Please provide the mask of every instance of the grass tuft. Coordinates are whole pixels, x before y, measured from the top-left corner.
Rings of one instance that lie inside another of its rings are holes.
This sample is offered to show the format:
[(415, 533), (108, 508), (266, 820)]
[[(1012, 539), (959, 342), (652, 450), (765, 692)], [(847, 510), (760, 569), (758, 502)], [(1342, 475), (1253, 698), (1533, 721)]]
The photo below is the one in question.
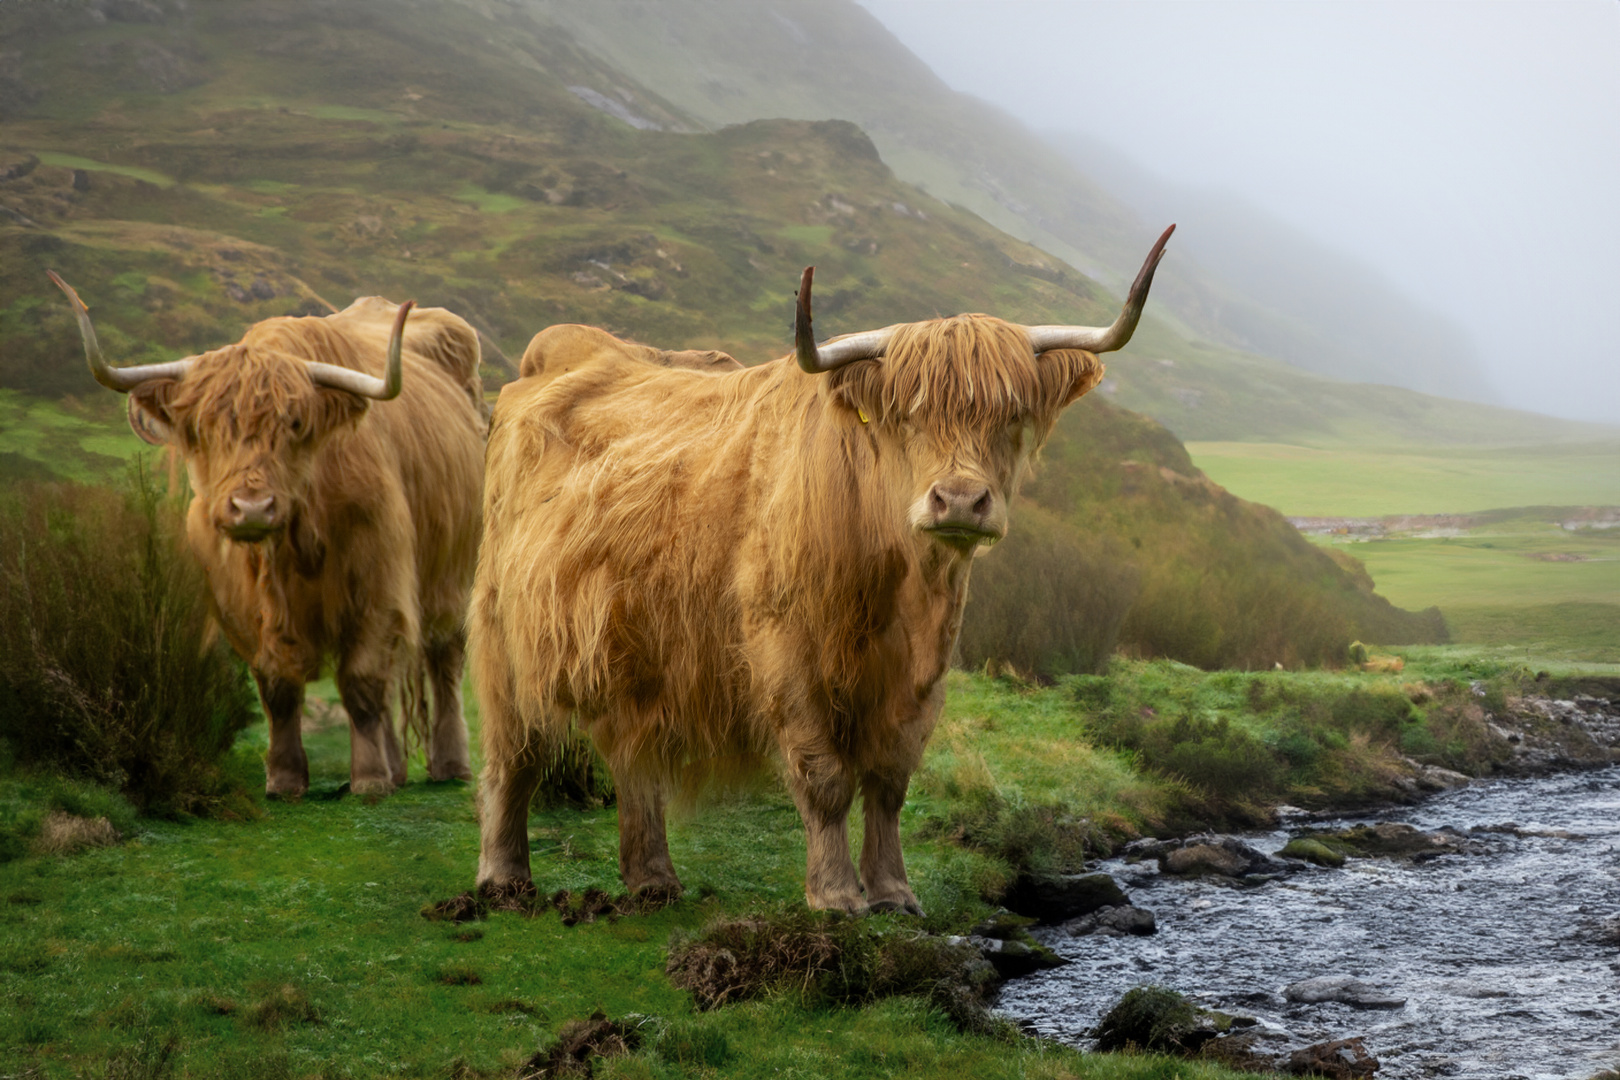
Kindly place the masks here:
[(268, 989), (244, 1012), (243, 1017), (248, 1026), (266, 1032), (281, 1031), (297, 1025), (322, 1023), (322, 1018), (306, 991), (296, 985), (288, 983)]

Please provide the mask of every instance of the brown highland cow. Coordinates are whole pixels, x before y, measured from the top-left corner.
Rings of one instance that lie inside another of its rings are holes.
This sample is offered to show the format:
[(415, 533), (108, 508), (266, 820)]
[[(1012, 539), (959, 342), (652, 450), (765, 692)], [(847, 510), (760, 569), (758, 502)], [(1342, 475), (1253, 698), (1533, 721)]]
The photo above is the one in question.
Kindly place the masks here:
[[(940, 710), (973, 556), (1003, 536), (1019, 479), (1063, 408), (1096, 385), (1104, 370), (1095, 353), (1121, 348), (1132, 335), (1169, 230), (1152, 249), (1113, 327), (1024, 327), (974, 314), (848, 336), (817, 348), (810, 331), (810, 270), (799, 289), (796, 358), (711, 374), (654, 366), (650, 353), (584, 327), (555, 327), (535, 337), (523, 361), (524, 377), (505, 387), (495, 411), (487, 458), (484, 535), (469, 621), (471, 658), (483, 714), (481, 891), (529, 889), (528, 800), (574, 718), (589, 733), (611, 768), (619, 798), (621, 875), (629, 890), (680, 890), (665, 837), (665, 797), (724, 761), (777, 757), (808, 832), (807, 901), (813, 909), (919, 911), (903, 865), (897, 816)], [(865, 802), (859, 875), (851, 859), (846, 819), (857, 792)]]
[(86, 309), (72, 289), (52, 274), (74, 305), (93, 374), (105, 386), (128, 394), (130, 425), (149, 444), (168, 446), (184, 461), (193, 494), (186, 521), (186, 543), (205, 568), (219, 624), (253, 672), (270, 726), (266, 791), (284, 797), (302, 796), (310, 783), (300, 727), (305, 685), (331, 659), (351, 730), (351, 790), (383, 795), (406, 781), (405, 760), (391, 714), (396, 694), (425, 740), (431, 778), (471, 777), (460, 690), (465, 648), (464, 612), (479, 540), (482, 463), (486, 425), (476, 333), (465, 321), (443, 309), (422, 309), (405, 325), (411, 308), (371, 296), (325, 318), (273, 318), (252, 326), (239, 343), (173, 362), (115, 369), (102, 358)]

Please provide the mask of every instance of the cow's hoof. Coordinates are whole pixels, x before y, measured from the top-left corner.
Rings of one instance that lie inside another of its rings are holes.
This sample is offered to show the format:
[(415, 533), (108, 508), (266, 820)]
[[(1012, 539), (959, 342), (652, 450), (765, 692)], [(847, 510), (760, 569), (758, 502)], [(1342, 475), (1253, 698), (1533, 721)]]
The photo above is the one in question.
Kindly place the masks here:
[(867, 913), (873, 914), (890, 913), (901, 913), (919, 916), (925, 914), (918, 903), (913, 899), (909, 900), (891, 899), (882, 899), (871, 902), (867, 907)]
[(460, 764), (442, 766), (430, 766), (428, 778), (432, 781), (437, 782), (456, 780), (469, 781), (473, 779), (473, 773), (469, 766)]
[(846, 895), (829, 895), (813, 898), (807, 896), (807, 904), (813, 910), (823, 910), (840, 912), (853, 916), (859, 916), (867, 913), (869, 907), (858, 893), (851, 893)]
[(276, 787), (267, 785), (266, 790), (267, 799), (292, 803), (301, 801), (307, 791), (307, 786), (298, 786)]
[(371, 779), (351, 779), (350, 790), (356, 795), (368, 797), (384, 797), (393, 793), (397, 786), (391, 778), (373, 778)]

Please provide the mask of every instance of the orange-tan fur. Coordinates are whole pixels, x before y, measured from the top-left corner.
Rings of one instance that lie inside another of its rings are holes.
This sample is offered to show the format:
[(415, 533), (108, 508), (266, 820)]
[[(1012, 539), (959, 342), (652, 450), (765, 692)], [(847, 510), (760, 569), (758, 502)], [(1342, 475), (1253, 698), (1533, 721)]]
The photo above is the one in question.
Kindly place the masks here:
[[(608, 760), (620, 799), (621, 867), (628, 888), (680, 888), (664, 840), (663, 800), (714, 760), (772, 756), (780, 762), (810, 837), (805, 895), (813, 908), (917, 908), (899, 852), (898, 811), (943, 701), (944, 677), (958, 631), (973, 551), (941, 543), (916, 527), (916, 506), (940, 477), (969, 477), (1005, 502), (1062, 408), (1097, 383), (1103, 366), (1078, 350), (1034, 355), (1019, 329), (982, 315), (900, 327), (887, 356), (822, 375), (805, 374), (790, 359), (719, 374), (664, 368), (599, 331), (555, 327), (536, 338), (524, 360), (525, 377), (505, 387), (495, 410), (486, 465), (485, 534), (469, 617), (471, 663), (482, 707), (485, 757), (480, 887), (495, 891), (528, 882), (526, 805), (551, 752), (576, 717)], [(859, 878), (850, 857), (845, 821), (856, 793), (865, 800), (865, 834)]]
[[(200, 355), (184, 379), (144, 382), (131, 393), (131, 419), (149, 433), (161, 433), (184, 459), (194, 492), (187, 519), (187, 544), (206, 569), (223, 633), (253, 669), (272, 728), (266, 783), (270, 792), (294, 797), (308, 788), (308, 772), (298, 728), (305, 684), (331, 659), (351, 725), (351, 783), (356, 792), (386, 792), (405, 780), (404, 761), (392, 721), (392, 701), (401, 695), (425, 714), (424, 679), (433, 689), (433, 717), (422, 716), (431, 776), (471, 776), (459, 692), (465, 637), (464, 612), (479, 540), (485, 419), (476, 332), (443, 308), (416, 310), (405, 331), (403, 390), (393, 401), (374, 402), (347, 391), (314, 386), (302, 362), (312, 360), (380, 375), (396, 308), (380, 298), (366, 298), (326, 318), (276, 318), (254, 325), (238, 343)], [(292, 506), (284, 530), (257, 544), (231, 540), (218, 526), (225, 502), (245, 487), (272, 492)]]

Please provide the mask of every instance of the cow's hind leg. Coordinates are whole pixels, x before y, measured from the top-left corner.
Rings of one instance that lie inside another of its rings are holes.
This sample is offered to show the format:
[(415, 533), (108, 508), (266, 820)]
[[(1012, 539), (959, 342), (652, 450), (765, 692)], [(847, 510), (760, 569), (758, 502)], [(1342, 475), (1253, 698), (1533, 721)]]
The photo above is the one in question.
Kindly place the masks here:
[(367, 795), (387, 795), (404, 782), (404, 763), (397, 734), (394, 730), (390, 706), (390, 680), (384, 676), (364, 674), (340, 669), (337, 680), (341, 698), (350, 718), (351, 750), (350, 785), (353, 793)]
[[(479, 801), (481, 840), (477, 880), (478, 892), (487, 895), (499, 895), (526, 888), (531, 881), (528, 823), (530, 802), (553, 755), (551, 747), (537, 736), (505, 753), (488, 755), (480, 780)], [(486, 708), (485, 723), (491, 721)]]
[(789, 785), (807, 831), (806, 901), (812, 909), (840, 910), (857, 915), (866, 909), (850, 853), (847, 821), (855, 790), (849, 771), (833, 753), (786, 748)]
[(664, 808), (664, 792), (657, 782), (631, 780), (621, 784), (615, 779), (619, 821), (621, 877), (629, 893), (657, 892), (672, 897), (681, 895), (683, 887), (674, 869), (668, 848)]
[(304, 682), (256, 672), (255, 677), (269, 725), (269, 748), (266, 754), (266, 793), (271, 796), (296, 799), (307, 791), (309, 784), (308, 760), (301, 740), (301, 717), (305, 689)]
[(424, 650), (433, 696), (433, 721), (427, 737), (428, 777), (433, 780), (472, 779), (467, 729), (462, 709), (461, 686), (465, 649), (465, 632), (458, 630), (451, 635), (430, 639)]
[(871, 772), (863, 780), (864, 836), (860, 864), (867, 902), (871, 911), (902, 911), (921, 916), (922, 911), (907, 879), (900, 842), (899, 817), (908, 784), (908, 776)]

